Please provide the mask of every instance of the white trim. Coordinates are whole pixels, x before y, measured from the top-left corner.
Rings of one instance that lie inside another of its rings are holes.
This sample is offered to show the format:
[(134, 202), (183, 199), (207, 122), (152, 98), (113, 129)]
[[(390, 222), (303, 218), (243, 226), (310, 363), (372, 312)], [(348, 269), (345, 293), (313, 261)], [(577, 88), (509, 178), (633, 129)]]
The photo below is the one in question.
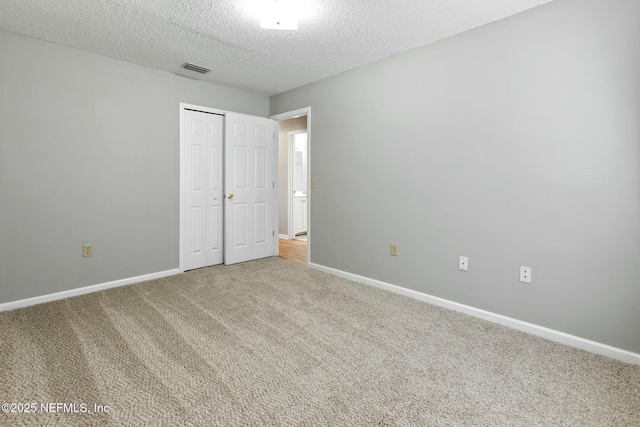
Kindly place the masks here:
[(281, 234), (279, 234), (279, 239), (281, 239), (290, 240), (289, 236), (284, 234), (279, 233)]
[[(274, 205), (272, 222), (273, 228), (273, 236), (275, 237), (276, 230), (280, 235), (279, 224), (279, 196), (278, 198), (279, 189), (279, 123), (271, 118), (273, 125), (273, 136), (272, 141), (274, 148), (274, 160), (272, 164), (273, 183), (274, 187), (273, 197), (272, 201)], [(279, 256), (279, 238), (273, 238), (273, 256)]]
[(103, 290), (132, 284), (161, 278), (181, 274), (180, 269), (173, 269), (164, 271), (108, 282), (60, 292), (24, 299), (6, 303), (0, 304), (0, 312), (11, 310), (72, 297), (95, 292)]
[(380, 281), (317, 264), (309, 263), (309, 267), (360, 283), (389, 291), (438, 306), (460, 312), (479, 318), (553, 341), (562, 344), (580, 349), (631, 364), (640, 365), (640, 354), (607, 345), (534, 324), (473, 307), (405, 288)]
[(293, 167), (292, 163), (293, 161), (292, 146), (293, 142), (291, 133), (289, 132), (287, 139), (287, 208), (287, 238), (290, 240), (294, 239), (295, 235), (293, 228), (293, 202), (292, 198), (293, 186), (293, 180), (292, 171)]
[(268, 118), (278, 121), (285, 120), (299, 117), (310, 114), (310, 107), (305, 107), (301, 108), (287, 112), (281, 113), (273, 115)]
[(310, 106), (270, 116), (271, 119), (278, 121), (295, 118), (306, 115), (307, 119), (307, 181), (307, 211), (307, 265), (311, 264), (311, 234), (311, 200), (313, 191), (311, 187), (312, 167), (311, 169), (312, 132), (311, 107)]

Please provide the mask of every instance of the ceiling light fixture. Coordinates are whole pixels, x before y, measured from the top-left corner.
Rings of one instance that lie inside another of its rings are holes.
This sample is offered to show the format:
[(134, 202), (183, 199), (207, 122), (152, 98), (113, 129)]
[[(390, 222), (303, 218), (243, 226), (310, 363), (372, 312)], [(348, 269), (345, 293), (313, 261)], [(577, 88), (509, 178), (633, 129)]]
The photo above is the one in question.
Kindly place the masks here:
[(289, 0), (265, 0), (261, 11), (260, 18), (261, 28), (266, 29), (291, 30), (298, 30), (298, 16), (295, 1)]

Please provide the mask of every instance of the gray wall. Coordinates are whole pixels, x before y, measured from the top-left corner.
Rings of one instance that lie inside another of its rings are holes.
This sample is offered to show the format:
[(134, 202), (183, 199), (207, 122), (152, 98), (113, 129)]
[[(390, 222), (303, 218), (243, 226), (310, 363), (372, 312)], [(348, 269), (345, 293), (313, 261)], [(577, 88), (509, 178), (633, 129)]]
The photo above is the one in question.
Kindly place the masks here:
[[(640, 25), (640, 3), (636, 0), (559, 0), (492, 24), (272, 97), (271, 115), (311, 105), (313, 133), (311, 147), (312, 176), (317, 179), (317, 189), (312, 191), (312, 262), (398, 285), (640, 353), (640, 125)], [(520, 265), (532, 267), (533, 284), (524, 285), (518, 279)], [(458, 255), (470, 256), (468, 273), (457, 270)], [(389, 243), (399, 244), (399, 257), (389, 256)]]
[[(0, 303), (171, 269), (178, 267), (179, 175), (179, 103), (184, 102), (268, 117), (269, 98), (193, 80), (6, 32), (0, 32)], [(94, 244), (94, 257), (82, 259), (82, 243)]]
[(279, 208), (279, 234), (288, 234), (288, 178), (289, 174), (288, 155), (288, 132), (305, 129), (307, 128), (307, 117), (303, 116), (293, 119), (283, 120), (278, 123), (279, 127), (279, 186), (278, 190)]

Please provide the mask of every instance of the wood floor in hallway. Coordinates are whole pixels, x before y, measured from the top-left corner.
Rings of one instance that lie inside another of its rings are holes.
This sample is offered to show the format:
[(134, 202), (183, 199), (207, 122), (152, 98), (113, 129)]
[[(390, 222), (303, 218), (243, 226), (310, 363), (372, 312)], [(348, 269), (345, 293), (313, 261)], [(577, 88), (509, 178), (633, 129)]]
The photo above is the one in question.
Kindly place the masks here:
[(279, 239), (279, 253), (280, 257), (302, 264), (306, 265), (307, 261), (307, 242), (296, 240)]

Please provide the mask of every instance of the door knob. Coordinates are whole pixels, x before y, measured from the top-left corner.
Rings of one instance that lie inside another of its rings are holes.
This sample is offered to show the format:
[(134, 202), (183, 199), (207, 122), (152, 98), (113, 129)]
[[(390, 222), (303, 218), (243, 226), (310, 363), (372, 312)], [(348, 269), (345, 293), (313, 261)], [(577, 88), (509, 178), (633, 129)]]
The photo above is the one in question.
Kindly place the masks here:
[(229, 200), (233, 199), (234, 195), (232, 194), (227, 194), (226, 196)]

